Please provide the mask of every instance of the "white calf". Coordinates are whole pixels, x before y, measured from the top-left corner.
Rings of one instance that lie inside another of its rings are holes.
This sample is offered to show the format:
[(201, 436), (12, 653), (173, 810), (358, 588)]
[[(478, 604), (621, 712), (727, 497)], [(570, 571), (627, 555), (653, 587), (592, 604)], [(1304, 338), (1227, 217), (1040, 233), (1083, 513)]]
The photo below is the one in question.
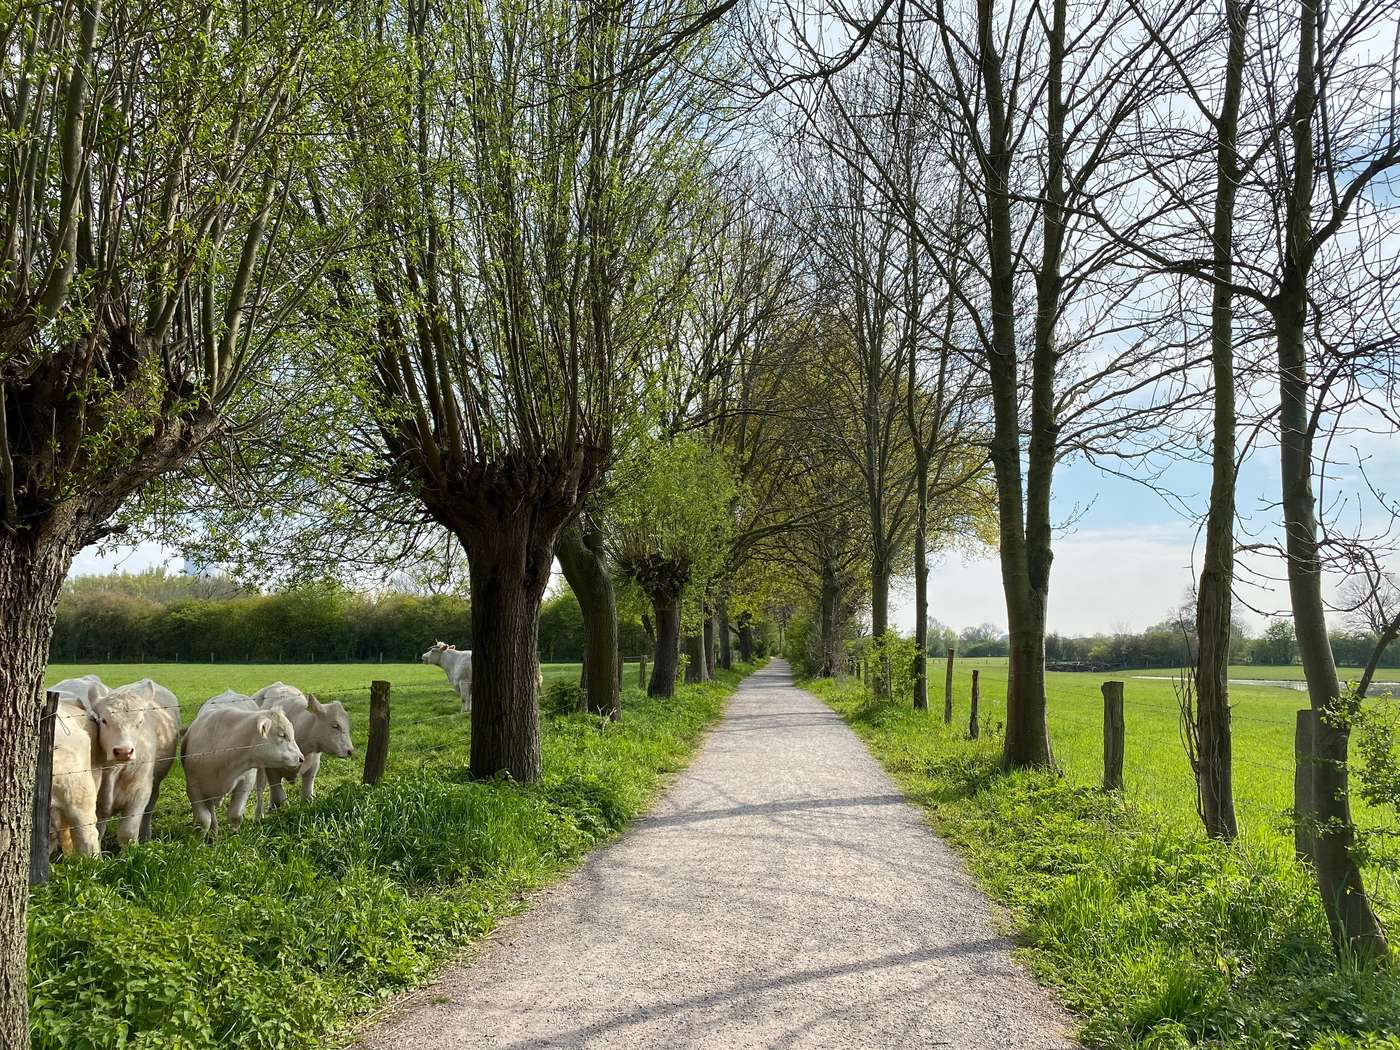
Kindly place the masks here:
[(241, 825), (248, 797), (256, 786), (258, 770), (265, 767), (299, 766), (303, 758), (292, 725), (280, 710), (246, 710), (241, 702), (206, 703), (185, 734), (182, 754), (188, 795), (196, 822), (212, 841), (218, 830), (217, 807), (229, 796), (228, 822), (235, 830)]
[(175, 759), (181, 730), (179, 702), (171, 691), (147, 678), (112, 691), (92, 702), (92, 711), (97, 723), (102, 764), (104, 768), (97, 817), (101, 822), (120, 816), (117, 834), (118, 845), (123, 847), (134, 841), (149, 840), (151, 817), (158, 800), (161, 785)]
[(259, 771), (255, 815), (263, 816), (262, 788), (265, 781), (270, 786), (270, 803), (275, 808), (284, 804), (287, 798), (282, 783), (300, 778), (302, 798), (310, 802), (314, 794), (314, 785), (323, 753), (342, 758), (352, 757), (354, 751), (350, 733), (350, 718), (339, 701), (323, 704), (313, 695), (308, 695), (293, 687), (279, 682), (259, 690), (251, 699), (265, 710), (280, 710), (293, 725), (297, 742), (304, 757), (300, 765), (265, 768)]

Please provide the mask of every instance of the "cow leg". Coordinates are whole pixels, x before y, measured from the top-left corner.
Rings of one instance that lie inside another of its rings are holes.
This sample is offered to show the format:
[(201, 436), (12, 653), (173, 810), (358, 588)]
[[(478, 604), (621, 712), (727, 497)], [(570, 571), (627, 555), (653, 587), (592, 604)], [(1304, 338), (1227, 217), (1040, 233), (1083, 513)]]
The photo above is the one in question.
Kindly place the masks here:
[(255, 790), (255, 819), (262, 820), (264, 816), (265, 812), (263, 800), (263, 792), (268, 783), (268, 776), (266, 770), (259, 768), (257, 771), (257, 778)]
[(318, 773), (322, 755), (318, 752), (308, 757), (301, 767), (301, 795), (304, 801), (309, 802), (313, 799), (315, 779)]
[(198, 826), (203, 830), (206, 841), (213, 842), (216, 836), (218, 827), (217, 810), (218, 799), (210, 799), (208, 800), (194, 801), (192, 805), (194, 818)]
[(130, 844), (140, 842), (140, 834), (152, 788), (150, 784), (146, 784), (133, 792), (126, 805), (117, 830), (118, 849), (123, 849)]
[(152, 788), (150, 796), (142, 814), (139, 827), (139, 842), (144, 843), (149, 842), (151, 837), (153, 816), (159, 797), (161, 785), (157, 782)]
[(248, 799), (256, 784), (256, 771), (250, 770), (236, 781), (230, 797), (228, 815), (229, 824), (235, 831), (239, 829), (244, 818)]
[(283, 770), (268, 770), (270, 790), (270, 803), (273, 808), (279, 808), (286, 804), (286, 793), (282, 783)]

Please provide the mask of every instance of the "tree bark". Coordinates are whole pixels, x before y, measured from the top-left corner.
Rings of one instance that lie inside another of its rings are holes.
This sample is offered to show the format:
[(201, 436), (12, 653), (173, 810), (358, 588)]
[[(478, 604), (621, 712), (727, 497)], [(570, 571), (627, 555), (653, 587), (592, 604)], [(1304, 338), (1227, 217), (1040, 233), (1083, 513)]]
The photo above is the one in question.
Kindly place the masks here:
[(615, 670), (618, 659), (618, 624), (616, 602), (612, 579), (601, 552), (601, 536), (585, 524), (574, 523), (560, 534), (556, 553), (564, 574), (580, 605), (585, 633), (583, 680), (586, 710), (616, 721), (621, 716), (620, 691)]
[(674, 697), (679, 664), (680, 624), (679, 597), (666, 593), (652, 595), (656, 633), (655, 656), (652, 673), (647, 692), (652, 697)]
[(1237, 0), (1225, 0), (1229, 42), (1223, 100), (1217, 127), (1217, 172), (1213, 227), (1213, 277), (1211, 329), (1214, 422), (1212, 448), (1212, 485), (1206, 527), (1204, 557), (1198, 591), (1196, 624), (1198, 648), (1195, 682), (1198, 792), (1205, 831), (1209, 836), (1232, 841), (1238, 833), (1232, 786), (1232, 743), (1228, 683), (1231, 627), (1236, 470), (1235, 451), (1236, 412), (1234, 387), (1232, 278), (1234, 211), (1239, 176), (1236, 143), (1243, 77), (1246, 13)]
[[(473, 657), (470, 768), (473, 777), (490, 778), (503, 771), (522, 784), (535, 781), (541, 773), (539, 716), (536, 683), (539, 608), (552, 566), (556, 535), (548, 529), (532, 528), (527, 515), (501, 521), (498, 528), (477, 528), (462, 536), (470, 566)], [(614, 665), (610, 660), (599, 665), (610, 678)]]
[[(913, 706), (916, 711), (928, 711), (928, 600), (927, 579), (928, 569), (927, 546), (928, 480), (929, 458), (922, 448), (922, 440), (916, 435), (915, 440), (918, 445), (916, 467), (917, 479), (914, 544), (915, 566), (915, 639), (917, 652), (914, 670), (914, 687)], [(911, 360), (911, 387), (914, 382), (913, 365)]]
[(727, 671), (733, 668), (733, 658), (731, 631), (727, 601), (722, 601), (719, 606), (718, 613), (719, 657), (719, 666)]
[(708, 671), (704, 648), (704, 639), (703, 632), (697, 632), (685, 636), (685, 644), (688, 658), (685, 675), (685, 681), (692, 684), (708, 681), (710, 677)]
[(707, 608), (703, 626), (704, 660), (707, 679), (713, 677), (716, 665), (715, 622), (712, 611)]
[(741, 616), (739, 635), (740, 643), (740, 658), (743, 663), (752, 663), (754, 659), (754, 649), (752, 621), (750, 615), (746, 613)]
[(1311, 407), (1306, 332), (1309, 309), (1307, 284), (1313, 257), (1312, 214), (1315, 169), (1312, 119), (1317, 100), (1316, 0), (1301, 0), (1295, 112), (1291, 130), (1293, 167), (1287, 204), (1284, 266), (1271, 312), (1276, 329), (1280, 408), (1280, 461), (1289, 589), (1296, 638), (1307, 683), (1311, 708), (1319, 715), (1314, 731), (1313, 799), (1318, 823), (1314, 857), (1320, 893), (1336, 949), (1365, 959), (1387, 955), (1387, 941), (1366, 894), (1358, 865), (1352, 853), (1355, 835), (1348, 794), (1349, 711), (1342, 700), (1326, 624), (1313, 478)]
[(821, 580), (820, 597), (820, 607), (819, 644), (821, 648), (819, 673), (820, 677), (832, 677), (839, 673), (841, 666), (840, 640), (837, 624), (837, 612), (840, 595), (839, 580), (830, 562), (824, 562)]
[(74, 537), (45, 535), (42, 528), (0, 533), (0, 601), (5, 612), (0, 618), (0, 750), (0, 1047), (28, 1047), (28, 1016), (26, 922), (33, 794), (42, 686), (58, 595), (79, 544)]

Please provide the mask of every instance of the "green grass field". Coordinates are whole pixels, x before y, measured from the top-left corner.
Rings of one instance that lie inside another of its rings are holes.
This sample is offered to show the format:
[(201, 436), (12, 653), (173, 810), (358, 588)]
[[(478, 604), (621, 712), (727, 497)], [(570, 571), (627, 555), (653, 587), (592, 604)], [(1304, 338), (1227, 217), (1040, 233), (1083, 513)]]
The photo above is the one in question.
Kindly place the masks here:
[[(1172, 827), (1198, 829), (1194, 781), (1182, 742), (1177, 695), (1170, 670), (1126, 670), (1104, 674), (1053, 672), (1047, 673), (1048, 715), (1055, 756), (1068, 782), (1091, 787), (1101, 783), (1103, 750), (1101, 682), (1112, 678), (1125, 682), (1125, 792), (1132, 801), (1155, 811)], [(1275, 848), (1293, 849), (1285, 812), (1292, 806), (1295, 711), (1308, 705), (1305, 696), (1293, 688), (1236, 684), (1231, 687), (1234, 781), (1239, 819), (1245, 839)], [(955, 724), (966, 728), (972, 669), (979, 669), (982, 720), (1004, 721), (1007, 668), (1005, 659), (955, 661)], [(1231, 669), (1231, 677), (1302, 681), (1301, 667), (1265, 667), (1249, 665)], [(944, 660), (929, 660), (930, 707), (941, 713), (946, 664)], [(1379, 893), (1400, 919), (1400, 881), (1376, 873), (1373, 879)], [(1356, 818), (1365, 827), (1378, 819), (1359, 799), (1355, 804)]]
[[(1295, 863), (1284, 811), (1291, 805), (1293, 713), (1306, 701), (1286, 686), (1233, 687), (1236, 792), (1244, 835), (1238, 844), (1213, 843), (1203, 836), (1194, 806), (1194, 787), (1180, 739), (1173, 683), (1119, 674), (1051, 673), (1048, 678), (1049, 723), (1060, 774), (999, 772), (998, 760), (1005, 709), (1006, 660), (964, 660), (955, 666), (953, 727), (942, 724), (944, 662), (930, 661), (930, 713), (915, 713), (903, 704), (874, 704), (865, 688), (849, 678), (807, 683), (851, 723), (937, 830), (960, 851), (991, 894), (1010, 907), (1024, 959), (1079, 1015), (1086, 1045), (1117, 1050), (1238, 1047), (1253, 1050), (1352, 1050), (1400, 1047), (1400, 966), (1377, 971), (1334, 961), (1312, 877)], [(1098, 791), (1102, 773), (1102, 679), (1125, 680), (1125, 792), (1121, 797)], [(1366, 879), (1390, 931), (1400, 928), (1400, 884), (1371, 866)], [(968, 703), (972, 668), (980, 670), (983, 739), (967, 740)], [(1380, 815), (1358, 807), (1361, 824), (1374, 824)]]
[[(542, 741), (544, 775), (535, 785), (470, 778), (469, 721), (439, 667), (421, 665), (184, 665), (52, 667), (50, 681), (90, 671), (115, 686), (149, 675), (176, 691), (188, 715), (225, 687), (248, 692), (279, 679), (347, 704), (358, 755), (324, 762), (312, 804), (295, 797), (288, 806), (206, 845), (194, 829), (178, 764), (167, 780), (151, 842), (102, 859), (64, 858), (30, 897), (29, 962), (32, 1038), (35, 1050), (297, 1050), (348, 1045), (356, 1023), (394, 994), (421, 982), (501, 918), (526, 906), (529, 893), (565, 870), (647, 808), (663, 776), (683, 767), (745, 671), (722, 672), (713, 684), (680, 687), (672, 700), (651, 700), (635, 687), (636, 665), (632, 665), (620, 723), (607, 723), (589, 715), (551, 713), (550, 679), (577, 679), (578, 665), (547, 665)], [(370, 679), (393, 682), (388, 775), (373, 789), (360, 783)]]

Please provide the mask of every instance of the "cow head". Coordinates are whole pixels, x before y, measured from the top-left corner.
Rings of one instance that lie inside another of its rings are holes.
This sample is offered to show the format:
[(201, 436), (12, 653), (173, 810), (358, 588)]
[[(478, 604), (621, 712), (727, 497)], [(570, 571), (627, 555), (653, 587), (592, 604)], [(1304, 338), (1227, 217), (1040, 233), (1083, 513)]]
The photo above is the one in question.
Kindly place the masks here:
[(352, 757), (354, 750), (350, 733), (350, 719), (341, 702), (321, 703), (313, 694), (307, 696), (307, 708), (313, 717), (310, 727), (298, 741), (302, 748), (328, 753), (344, 758)]
[(259, 714), (256, 724), (258, 739), (255, 743), (258, 764), (266, 768), (282, 768), (299, 766), (304, 761), (304, 756), (296, 740), (294, 729), (284, 712), (275, 708)]
[(455, 646), (442, 641), (437, 641), (429, 650), (422, 654), (422, 662), (426, 664), (432, 664), (441, 665), (442, 661), (442, 657), (444, 653), (455, 649)]
[(137, 760), (149, 760), (151, 756), (138, 754), (142, 742), (149, 739), (144, 732), (146, 713), (157, 706), (153, 684), (149, 679), (138, 684), (118, 690), (98, 699), (93, 705), (93, 713), (97, 723), (100, 744), (105, 762), (127, 763)]

